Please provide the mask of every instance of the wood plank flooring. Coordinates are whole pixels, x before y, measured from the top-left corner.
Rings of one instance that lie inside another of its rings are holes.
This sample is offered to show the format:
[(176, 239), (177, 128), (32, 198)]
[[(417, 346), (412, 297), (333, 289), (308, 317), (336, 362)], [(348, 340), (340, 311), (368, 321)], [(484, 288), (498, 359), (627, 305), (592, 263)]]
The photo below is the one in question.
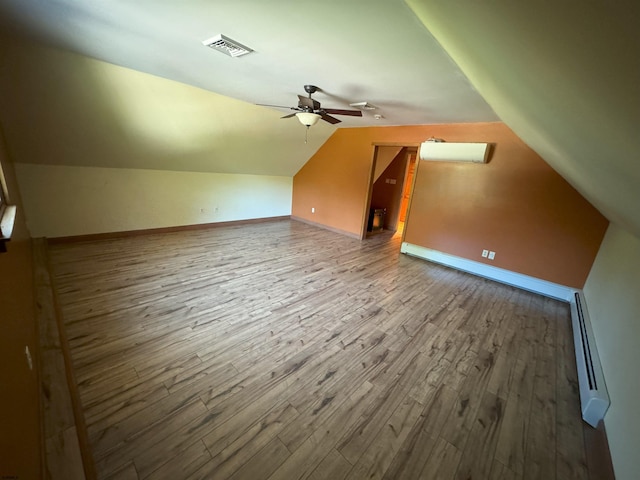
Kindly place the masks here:
[(34, 283), (39, 341), (39, 364), (42, 417), (42, 432), (44, 439), (45, 453), (43, 477), (48, 480), (62, 479), (85, 480), (81, 451), (67, 376), (64, 357), (58, 324), (47, 256), (47, 247), (45, 239), (34, 239), (33, 244)]
[(289, 220), (266, 223), (50, 246), (50, 255), (95, 465), (100, 479), (314, 479), (589, 479), (582, 433), (568, 305), (400, 254), (400, 239), (384, 232), (364, 242)]

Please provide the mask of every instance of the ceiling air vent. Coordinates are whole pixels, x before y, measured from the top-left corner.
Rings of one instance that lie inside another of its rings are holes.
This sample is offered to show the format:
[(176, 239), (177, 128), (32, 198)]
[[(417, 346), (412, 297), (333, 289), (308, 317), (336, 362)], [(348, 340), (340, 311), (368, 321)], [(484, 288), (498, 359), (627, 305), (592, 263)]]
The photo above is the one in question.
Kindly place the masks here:
[(232, 57), (238, 57), (252, 52), (253, 50), (221, 34), (203, 41), (202, 44)]

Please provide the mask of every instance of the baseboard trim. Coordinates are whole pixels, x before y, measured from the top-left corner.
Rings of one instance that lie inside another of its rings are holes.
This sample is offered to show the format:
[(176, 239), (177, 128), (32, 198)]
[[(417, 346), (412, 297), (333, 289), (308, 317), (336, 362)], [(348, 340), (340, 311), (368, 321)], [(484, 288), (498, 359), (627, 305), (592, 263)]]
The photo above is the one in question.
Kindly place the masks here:
[(571, 300), (576, 289), (537, 278), (470, 260), (405, 242), (402, 242), (401, 252), (413, 256), (493, 280), (552, 298), (567, 302)]
[(260, 218), (220, 222), (186, 225), (135, 230), (89, 234), (70, 236), (47, 238), (47, 242), (52, 245), (90, 241), (105, 240), (117, 238), (129, 237), (163, 233), (170, 233), (184, 231), (204, 230), (214, 228), (252, 224), (286, 220), (292, 219), (290, 215), (283, 216), (268, 217)]
[(602, 420), (595, 429), (584, 422), (583, 427), (583, 435), (585, 448), (586, 458), (590, 479), (605, 480), (615, 480), (615, 475), (605, 425), (605, 424)]
[(310, 225), (337, 233), (343, 235), (358, 239), (359, 240), (361, 239), (360, 235), (325, 225), (318, 223), (299, 217), (291, 215), (291, 220), (293, 220)]

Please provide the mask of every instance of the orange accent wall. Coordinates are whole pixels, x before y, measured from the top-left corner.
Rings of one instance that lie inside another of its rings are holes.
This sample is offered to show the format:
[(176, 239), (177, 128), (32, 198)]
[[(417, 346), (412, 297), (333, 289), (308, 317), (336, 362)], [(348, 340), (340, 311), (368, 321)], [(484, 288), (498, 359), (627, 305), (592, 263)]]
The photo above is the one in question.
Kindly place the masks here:
[[(420, 161), (417, 170), (414, 191), (406, 224), (405, 241), (418, 245), (579, 289), (583, 286), (609, 222), (540, 157), (526, 145), (505, 124), (489, 123), (392, 127), (340, 128), (294, 177), (292, 215), (358, 236), (365, 211), (374, 147), (376, 143), (417, 144), (432, 136), (452, 142), (488, 142), (495, 146), (488, 164), (438, 163)], [(484, 260), (480, 254), (485, 249), (496, 251), (495, 261)]]

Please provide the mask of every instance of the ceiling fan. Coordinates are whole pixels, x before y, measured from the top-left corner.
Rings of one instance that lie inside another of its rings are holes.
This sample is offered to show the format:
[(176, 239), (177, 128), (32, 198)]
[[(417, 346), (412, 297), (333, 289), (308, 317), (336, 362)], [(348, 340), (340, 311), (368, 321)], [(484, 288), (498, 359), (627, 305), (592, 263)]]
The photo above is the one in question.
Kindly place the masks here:
[(340, 109), (322, 108), (320, 102), (312, 98), (312, 94), (320, 90), (317, 86), (311, 85), (304, 85), (304, 89), (308, 96), (298, 95), (299, 101), (297, 107), (287, 107), (281, 106), (260, 104), (260, 105), (281, 108), (288, 108), (296, 111), (280, 118), (289, 118), (296, 116), (302, 124), (306, 126), (307, 128), (317, 123), (321, 119), (331, 124), (336, 124), (342, 121), (330, 115), (331, 114), (335, 115), (362, 116), (361, 110), (346, 110)]

